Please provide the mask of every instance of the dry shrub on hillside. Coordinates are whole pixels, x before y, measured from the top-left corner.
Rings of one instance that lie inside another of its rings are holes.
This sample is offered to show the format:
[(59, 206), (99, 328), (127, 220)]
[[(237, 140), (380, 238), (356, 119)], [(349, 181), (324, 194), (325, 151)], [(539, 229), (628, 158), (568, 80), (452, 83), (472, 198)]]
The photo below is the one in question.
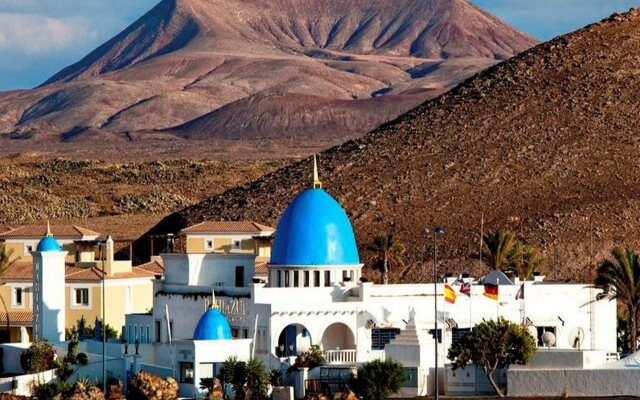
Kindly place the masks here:
[(169, 377), (165, 380), (155, 375), (142, 371), (133, 375), (129, 387), (129, 394), (127, 395), (127, 399), (137, 400), (141, 399), (152, 400), (176, 400), (178, 397), (178, 384), (174, 379)]

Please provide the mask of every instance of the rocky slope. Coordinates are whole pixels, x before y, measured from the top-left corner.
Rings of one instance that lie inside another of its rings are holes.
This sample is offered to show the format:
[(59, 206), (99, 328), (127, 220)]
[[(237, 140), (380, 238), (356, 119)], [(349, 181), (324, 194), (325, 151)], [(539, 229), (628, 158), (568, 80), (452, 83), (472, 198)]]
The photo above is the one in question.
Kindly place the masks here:
[(0, 138), (50, 143), (61, 142), (90, 146), (102, 142), (130, 142), (153, 138), (171, 141), (187, 138), (243, 140), (258, 149), (255, 139), (295, 139), (293, 145), (323, 140), (335, 143), (359, 135), (441, 93), (478, 71), (534, 45), (535, 41), (465, 0), (358, 0), (346, 2), (339, 0), (163, 0), (143, 17), (81, 60), (57, 73), (40, 87), (33, 90), (0, 93)]
[(63, 159), (42, 160), (39, 156), (24, 155), (0, 158), (0, 228), (27, 223), (41, 223), (48, 219), (62, 223), (72, 223), (102, 232), (111, 233), (118, 239), (138, 237), (163, 215), (199, 202), (214, 192), (220, 192), (258, 177), (285, 164), (284, 160), (272, 161), (223, 161), (167, 160), (150, 162), (120, 163), (91, 160)]
[[(634, 10), (551, 41), (493, 67), (438, 98), (424, 104), (361, 138), (320, 153), (319, 162), (325, 188), (341, 202), (351, 217), (364, 261), (372, 259), (366, 247), (377, 232), (393, 232), (407, 247), (406, 266), (393, 268), (393, 279), (420, 279), (422, 250), (430, 242), (421, 235), (422, 228), (442, 225), (448, 230), (440, 242), (446, 261), (441, 270), (482, 272), (467, 256), (477, 249), (482, 214), (485, 231), (508, 226), (510, 218), (518, 215), (523, 225), (510, 227), (531, 243), (541, 246), (551, 260), (550, 273), (553, 278), (590, 279), (596, 261), (615, 245), (637, 246), (640, 239), (637, 228), (640, 221), (640, 165), (638, 161), (638, 94), (640, 90), (640, 10)], [(309, 185), (311, 163), (308, 158), (165, 218), (152, 232), (176, 231), (182, 227), (208, 218), (251, 219), (273, 225), (291, 198)]]

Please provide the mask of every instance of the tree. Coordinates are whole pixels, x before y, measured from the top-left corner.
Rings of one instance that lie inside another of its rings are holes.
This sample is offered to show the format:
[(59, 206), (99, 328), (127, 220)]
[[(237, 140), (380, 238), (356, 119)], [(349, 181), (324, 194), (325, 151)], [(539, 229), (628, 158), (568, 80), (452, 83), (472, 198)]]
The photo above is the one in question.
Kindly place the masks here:
[(395, 240), (393, 234), (378, 234), (371, 245), (369, 249), (377, 253), (377, 265), (381, 267), (383, 274), (383, 283), (388, 285), (389, 279), (389, 272), (390, 264), (392, 263), (403, 264), (400, 256), (405, 250), (404, 246)]
[(483, 370), (497, 395), (503, 398), (504, 394), (495, 381), (493, 374), (498, 369), (506, 368), (510, 365), (524, 365), (529, 361), (536, 349), (535, 340), (525, 327), (508, 321), (500, 317), (497, 321), (491, 320), (476, 325), (472, 331), (464, 335), (458, 342), (453, 344), (449, 350), (448, 357), (453, 362), (453, 369), (464, 368), (471, 363)]
[(637, 335), (638, 331), (638, 321), (640, 310), (640, 261), (634, 249), (614, 248), (611, 253), (613, 259), (602, 261), (596, 270), (595, 287), (604, 290), (598, 299), (603, 299), (616, 300), (622, 304), (630, 324), (630, 342), (629, 347), (631, 352), (636, 352), (638, 339)]
[(264, 366), (260, 360), (256, 358), (251, 358), (248, 362), (240, 361), (235, 357), (230, 357), (221, 365), (221, 372), (219, 378), (223, 385), (231, 385), (235, 391), (235, 400), (257, 400), (264, 399), (267, 394), (269, 379)]
[(490, 270), (504, 270), (511, 267), (518, 241), (516, 237), (512, 232), (502, 229), (498, 229), (492, 234), (485, 235), (483, 238), (482, 254), (481, 259)]
[(363, 364), (358, 370), (358, 375), (355, 384), (355, 389), (361, 399), (368, 400), (387, 400), (391, 394), (397, 393), (400, 389), (405, 379), (405, 372), (404, 367), (399, 363), (388, 359), (384, 361), (376, 360)]

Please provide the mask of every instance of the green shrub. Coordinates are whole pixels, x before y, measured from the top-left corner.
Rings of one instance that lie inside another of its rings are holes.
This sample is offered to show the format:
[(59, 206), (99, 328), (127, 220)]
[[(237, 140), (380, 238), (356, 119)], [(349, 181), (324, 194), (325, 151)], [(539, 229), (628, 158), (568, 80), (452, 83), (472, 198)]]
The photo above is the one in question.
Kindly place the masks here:
[(382, 361), (375, 360), (364, 364), (358, 370), (358, 375), (355, 384), (356, 393), (364, 400), (384, 400), (388, 399), (390, 395), (398, 392), (402, 386), (405, 378), (405, 372), (404, 368), (400, 363), (389, 360)]
[(48, 383), (37, 384), (32, 390), (32, 393), (35, 398), (39, 400), (52, 400), (59, 396), (64, 399), (70, 398), (73, 389), (73, 385), (67, 382), (63, 382), (59, 380), (54, 380)]
[(30, 347), (21, 352), (20, 361), (21, 366), (26, 373), (33, 373), (42, 372), (54, 368), (55, 351), (51, 345), (44, 339), (40, 339), (33, 342)]
[(87, 354), (83, 352), (79, 353), (78, 352), (77, 359), (78, 364), (83, 365), (83, 366), (88, 364), (89, 359)]

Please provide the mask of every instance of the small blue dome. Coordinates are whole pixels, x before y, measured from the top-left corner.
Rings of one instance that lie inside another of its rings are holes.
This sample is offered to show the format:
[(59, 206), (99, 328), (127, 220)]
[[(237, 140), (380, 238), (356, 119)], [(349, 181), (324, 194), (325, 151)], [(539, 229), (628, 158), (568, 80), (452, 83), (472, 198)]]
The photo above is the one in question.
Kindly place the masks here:
[(40, 241), (37, 246), (36, 251), (41, 252), (51, 252), (49, 251), (55, 252), (62, 251), (62, 248), (55, 238), (52, 236), (44, 236)]
[(194, 340), (231, 340), (232, 336), (230, 326), (226, 318), (219, 309), (210, 309), (203, 314), (196, 327), (194, 334)]
[(291, 202), (282, 215), (276, 229), (275, 237), (271, 253), (271, 265), (305, 266), (356, 265), (360, 263), (356, 242), (352, 227), (346, 213), (337, 201), (322, 189), (308, 189), (299, 195)]

